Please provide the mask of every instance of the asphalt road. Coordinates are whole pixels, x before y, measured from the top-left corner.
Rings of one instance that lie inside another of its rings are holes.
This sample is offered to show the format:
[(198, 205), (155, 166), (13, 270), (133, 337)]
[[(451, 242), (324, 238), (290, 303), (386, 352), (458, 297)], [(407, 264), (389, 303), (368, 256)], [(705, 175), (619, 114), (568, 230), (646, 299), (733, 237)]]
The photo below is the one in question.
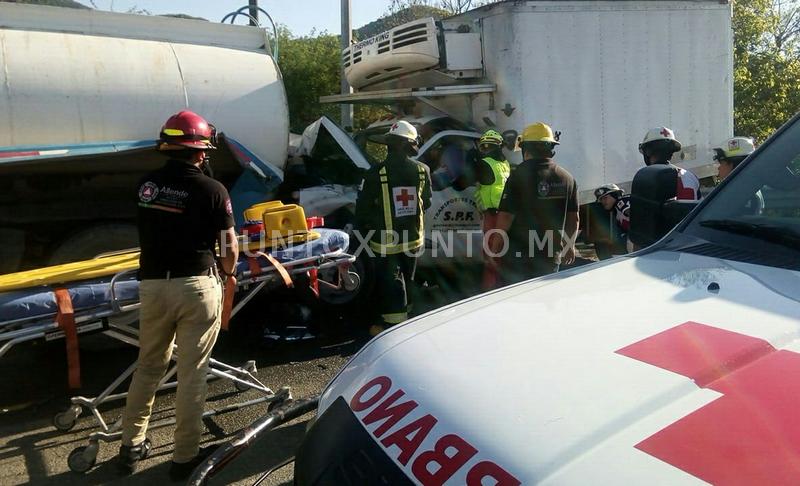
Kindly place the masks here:
[[(97, 431), (95, 419), (85, 411), (70, 432), (60, 432), (51, 425), (54, 415), (68, 406), (70, 397), (76, 395), (68, 390), (64, 340), (51, 342), (16, 346), (0, 360), (0, 485), (34, 484), (85, 485), (115, 484), (152, 485), (170, 483), (167, 473), (173, 447), (173, 426), (152, 429), (147, 433), (153, 444), (151, 456), (141, 464), (139, 471), (130, 477), (120, 477), (112, 460), (118, 452), (119, 442), (101, 443), (96, 467), (84, 475), (69, 471), (66, 458), (75, 448), (87, 445), (88, 434)], [(363, 306), (346, 313), (332, 313), (328, 310), (305, 307), (310, 312), (300, 312), (296, 302), (271, 294), (262, 301), (255, 300), (234, 320), (231, 330), (221, 333), (213, 355), (215, 359), (237, 366), (254, 359), (259, 367), (255, 377), (274, 390), (290, 385), (295, 399), (317, 394), (356, 351), (369, 341)], [(215, 484), (249, 485), (265, 471), (293, 456), (312, 413), (279, 428), (258, 440), (209, 483)], [(82, 396), (96, 396), (136, 359), (137, 349), (99, 335), (81, 339)], [(439, 271), (437, 284), (414, 287), (415, 313), (421, 313), (476, 293), (480, 274), (463, 267), (454, 268), (449, 272)], [(229, 440), (238, 432), (267, 413), (267, 404), (261, 404), (207, 419), (201, 445), (220, 444)], [(230, 381), (214, 381), (210, 383), (206, 410), (260, 397), (257, 391), (237, 392)], [(274, 343), (264, 339), (264, 327), (276, 328), (283, 324), (296, 325), (301, 323), (311, 326), (319, 336), (313, 340)], [(163, 391), (157, 397), (151, 422), (174, 417), (174, 391)], [(121, 400), (103, 405), (100, 411), (109, 424), (118, 418), (124, 404)], [(291, 484), (293, 469), (291, 465), (279, 469), (265, 484)], [(127, 391), (127, 380), (119, 391)]]
[[(86, 445), (88, 434), (97, 430), (94, 418), (85, 411), (71, 432), (60, 432), (52, 426), (53, 415), (66, 408), (73, 393), (68, 392), (64, 340), (16, 346), (0, 362), (0, 485), (30, 484), (89, 485), (108, 484), (164, 484), (169, 482), (167, 472), (173, 446), (173, 426), (151, 429), (148, 434), (154, 447), (150, 457), (142, 463), (139, 471), (131, 477), (120, 477), (112, 461), (118, 450), (119, 442), (101, 443), (96, 467), (84, 475), (69, 471), (66, 458), (75, 448)], [(290, 385), (294, 398), (307, 397), (319, 392), (352, 355), (369, 340), (362, 314), (335, 315), (320, 309), (310, 315), (298, 312), (295, 303), (273, 298), (264, 302), (253, 301), (234, 322), (231, 331), (221, 333), (213, 357), (226, 363), (238, 365), (254, 359), (258, 366), (257, 379), (274, 390)], [(310, 414), (276, 430), (253, 445), (212, 480), (211, 484), (251, 484), (264, 471), (292, 456), (303, 435)], [(82, 396), (96, 396), (136, 359), (136, 349), (100, 335), (81, 339)], [(207, 428), (202, 438), (202, 445), (223, 443), (267, 412), (266, 403), (204, 420)], [(315, 327), (322, 336), (308, 341), (269, 343), (263, 339), (263, 326), (281, 322), (295, 324), (304, 322)], [(463, 298), (467, 292), (454, 290), (446, 282), (424, 288), (416, 296), (416, 311), (421, 312)], [(238, 394), (230, 381), (210, 382), (206, 408), (219, 408), (236, 402), (257, 398), (260, 394), (252, 390)], [(159, 419), (174, 417), (174, 391), (164, 391), (157, 396), (152, 423)], [(117, 420), (124, 402), (117, 401), (101, 406), (101, 412), (108, 423)], [(265, 484), (292, 484), (292, 465), (279, 469)], [(465, 274), (463, 270), (453, 277), (463, 287)], [(121, 391), (128, 390), (126, 381)]]
[[(66, 433), (57, 431), (51, 424), (52, 416), (66, 406), (70, 394), (66, 389), (64, 341), (16, 348), (3, 362), (0, 386), (0, 484), (108, 484), (161, 484), (169, 481), (167, 471), (173, 447), (172, 426), (151, 430), (148, 434), (154, 445), (152, 456), (143, 463), (139, 472), (128, 478), (120, 477), (111, 460), (117, 452), (119, 443), (101, 444), (96, 467), (83, 476), (68, 470), (67, 456), (74, 448), (87, 444), (86, 437), (93, 431), (94, 419), (86, 414), (80, 417), (74, 429)], [(369, 339), (364, 333), (352, 331), (308, 341), (273, 345), (243, 345), (240, 339), (226, 335), (221, 336), (214, 354), (215, 358), (233, 364), (255, 359), (259, 366), (256, 377), (274, 390), (289, 384), (295, 397), (306, 397), (318, 392), (355, 351)], [(260, 472), (292, 455), (303, 434), (307, 417), (279, 429), (266, 439), (259, 441), (214, 480), (211, 484), (251, 484)], [(135, 359), (136, 351), (132, 348), (118, 347), (114, 349), (87, 351), (81, 353), (83, 385), (81, 395), (95, 396)], [(202, 439), (203, 445), (221, 443), (266, 413), (266, 403), (204, 420), (207, 430)], [(231, 382), (215, 381), (210, 384), (207, 406), (215, 408), (260, 396), (255, 390), (237, 394)], [(152, 419), (173, 417), (174, 392), (166, 391), (159, 394), (154, 409), (159, 411)], [(119, 416), (123, 402), (117, 401), (101, 408), (104, 416), (113, 421)], [(291, 481), (292, 471), (290, 466), (280, 471), (269, 484), (280, 484)]]

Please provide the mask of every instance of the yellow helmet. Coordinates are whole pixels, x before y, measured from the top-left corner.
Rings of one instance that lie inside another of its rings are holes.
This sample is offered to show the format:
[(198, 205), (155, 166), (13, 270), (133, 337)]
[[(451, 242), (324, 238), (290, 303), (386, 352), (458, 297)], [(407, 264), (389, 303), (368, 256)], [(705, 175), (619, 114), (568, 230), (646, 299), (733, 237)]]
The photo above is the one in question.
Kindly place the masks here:
[(502, 145), (504, 141), (502, 135), (496, 131), (492, 129), (485, 132), (479, 139), (479, 144), (498, 145)]
[(523, 132), (519, 141), (523, 143), (528, 142), (548, 142), (557, 145), (559, 144), (558, 137), (559, 133), (555, 134), (550, 126), (541, 122), (536, 122), (526, 127)]

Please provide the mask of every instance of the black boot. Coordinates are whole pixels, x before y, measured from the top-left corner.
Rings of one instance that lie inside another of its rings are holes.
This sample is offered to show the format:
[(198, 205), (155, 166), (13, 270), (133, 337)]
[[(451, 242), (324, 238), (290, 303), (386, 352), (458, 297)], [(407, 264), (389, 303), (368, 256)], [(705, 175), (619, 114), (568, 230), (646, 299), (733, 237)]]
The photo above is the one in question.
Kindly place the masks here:
[(150, 440), (146, 438), (143, 442), (135, 446), (130, 446), (120, 445), (119, 454), (117, 460), (118, 467), (124, 474), (131, 474), (135, 472), (138, 462), (147, 458), (152, 446)]
[(181, 463), (171, 462), (169, 472), (169, 476), (172, 481), (179, 481), (187, 479), (190, 476), (194, 469), (207, 459), (218, 447), (214, 445), (200, 448), (197, 455), (192, 459), (185, 463)]

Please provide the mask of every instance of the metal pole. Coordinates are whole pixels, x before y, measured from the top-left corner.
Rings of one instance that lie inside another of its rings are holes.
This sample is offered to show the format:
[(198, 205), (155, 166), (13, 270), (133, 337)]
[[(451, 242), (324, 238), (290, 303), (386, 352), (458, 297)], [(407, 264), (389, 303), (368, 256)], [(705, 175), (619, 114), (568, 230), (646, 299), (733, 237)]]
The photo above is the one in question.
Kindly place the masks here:
[[(351, 15), (351, 0), (341, 0), (341, 46), (342, 50), (350, 47), (352, 40)], [(344, 129), (348, 131), (352, 131), (353, 121), (353, 104), (341, 104), (341, 124)], [(342, 65), (341, 78), (341, 93), (344, 95), (352, 93), (352, 90), (344, 74), (344, 70)]]
[(258, 0), (249, 0), (249, 13), (251, 17), (250, 24), (252, 26), (256, 26), (258, 22), (259, 15), (258, 4)]

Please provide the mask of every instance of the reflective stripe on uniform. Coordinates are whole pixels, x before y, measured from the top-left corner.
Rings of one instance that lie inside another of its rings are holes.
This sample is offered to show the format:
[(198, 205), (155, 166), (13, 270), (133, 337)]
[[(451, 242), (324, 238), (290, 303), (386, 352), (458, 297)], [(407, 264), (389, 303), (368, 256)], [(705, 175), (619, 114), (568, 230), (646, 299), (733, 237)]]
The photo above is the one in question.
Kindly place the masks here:
[(382, 191), (385, 231), (389, 238), (391, 238), (393, 226), (391, 212), (391, 202), (389, 193), (388, 176), (385, 166), (380, 169), (379, 174)]
[(418, 249), (423, 245), (423, 239), (422, 237), (416, 240), (399, 244), (383, 244), (370, 240), (369, 245), (371, 249), (383, 255), (397, 254)]
[[(401, 243), (394, 241), (395, 233), (393, 230), (393, 224), (391, 206), (390, 190), (388, 180), (388, 174), (385, 166), (380, 169), (379, 174), (382, 191), (383, 209), (385, 230), (378, 232), (383, 243), (373, 241), (369, 241), (370, 248), (381, 254), (396, 254), (410, 251), (421, 247), (424, 243), (423, 229), (424, 219), (422, 200), (422, 194), (426, 179), (426, 173), (423, 165), (418, 165), (419, 183), (417, 198), (420, 236), (417, 240)], [(400, 239), (400, 235), (395, 235)]]
[(420, 237), (418, 241), (417, 239), (418, 245), (414, 249), (419, 248), (417, 247), (422, 246), (424, 238), (424, 215), (423, 192), (426, 182), (426, 173), (424, 168), (422, 165), (418, 165), (419, 182), (418, 193), (418, 201), (419, 223), (419, 231)]

